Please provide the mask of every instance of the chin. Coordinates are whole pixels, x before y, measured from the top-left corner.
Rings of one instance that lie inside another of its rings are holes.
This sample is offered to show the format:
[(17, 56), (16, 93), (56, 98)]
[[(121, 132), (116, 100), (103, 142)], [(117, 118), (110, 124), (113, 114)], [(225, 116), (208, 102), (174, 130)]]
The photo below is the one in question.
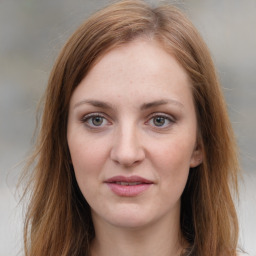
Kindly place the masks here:
[(112, 220), (111, 219), (109, 223), (116, 227), (126, 229), (139, 229), (148, 226), (150, 223), (150, 221), (145, 219), (146, 218), (140, 218), (137, 216), (121, 216), (118, 218), (116, 218)]
[(122, 202), (107, 204), (95, 205), (96, 209), (92, 207), (92, 216), (94, 222), (103, 225), (107, 224), (117, 228), (117, 227), (125, 229), (143, 229), (154, 226), (156, 224), (165, 225), (169, 225), (171, 220), (174, 219), (178, 221), (180, 205), (179, 201), (173, 204), (168, 206), (150, 202), (145, 199), (136, 203), (126, 199), (126, 202)]
[(112, 226), (127, 229), (135, 229), (144, 227), (150, 224), (154, 219), (150, 211), (144, 211), (137, 205), (132, 205), (128, 204), (130, 205), (123, 205), (118, 207), (114, 209), (110, 209), (106, 212), (102, 214), (99, 214), (98, 217), (106, 222)]

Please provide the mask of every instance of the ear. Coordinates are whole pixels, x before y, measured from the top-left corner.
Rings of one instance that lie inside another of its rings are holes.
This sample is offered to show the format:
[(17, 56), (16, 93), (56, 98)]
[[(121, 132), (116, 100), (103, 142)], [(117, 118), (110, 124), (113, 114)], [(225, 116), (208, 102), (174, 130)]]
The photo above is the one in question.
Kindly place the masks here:
[(203, 161), (203, 152), (201, 143), (196, 143), (194, 150), (191, 157), (190, 164), (190, 168), (192, 168), (196, 167), (202, 163)]

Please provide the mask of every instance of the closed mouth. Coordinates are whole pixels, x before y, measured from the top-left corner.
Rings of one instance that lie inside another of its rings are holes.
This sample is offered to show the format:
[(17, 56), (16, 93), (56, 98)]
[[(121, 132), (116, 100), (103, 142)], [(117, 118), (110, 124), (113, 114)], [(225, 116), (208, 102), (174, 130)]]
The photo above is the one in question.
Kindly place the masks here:
[(123, 176), (115, 176), (111, 178), (106, 180), (105, 182), (112, 191), (112, 192), (118, 196), (125, 197), (134, 197), (139, 195), (147, 191), (154, 183), (154, 182), (139, 176), (131, 176), (127, 177)]
[(142, 184), (146, 184), (145, 183), (139, 182), (111, 182), (119, 185), (128, 186), (133, 186)]
[(133, 186), (145, 184), (153, 184), (153, 182), (149, 180), (139, 176), (131, 176), (127, 177), (123, 176), (115, 176), (111, 178), (106, 180), (105, 183), (109, 183), (125, 186)]

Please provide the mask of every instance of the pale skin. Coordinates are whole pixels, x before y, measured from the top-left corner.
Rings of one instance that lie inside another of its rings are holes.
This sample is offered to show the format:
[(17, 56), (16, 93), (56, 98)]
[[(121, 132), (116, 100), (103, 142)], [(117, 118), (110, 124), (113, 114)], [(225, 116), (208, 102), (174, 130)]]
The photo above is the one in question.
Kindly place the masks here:
[[(201, 163), (202, 155), (200, 144), (197, 140), (197, 123), (190, 82), (186, 73), (173, 56), (166, 52), (160, 44), (153, 40), (147, 39), (137, 39), (128, 44), (112, 50), (101, 58), (77, 87), (71, 97), (69, 112), (67, 138), (76, 177), (79, 186), (82, 193), (91, 207), (92, 215), (96, 236), (92, 244), (91, 256), (135, 256), (139, 255), (156, 256), (179, 256), (182, 249), (179, 220), (180, 216), (180, 199), (188, 178), (189, 171)], [(119, 175), (126, 177), (138, 176), (151, 182), (147, 189), (138, 195), (124, 196), (116, 193), (106, 184), (106, 180)]]

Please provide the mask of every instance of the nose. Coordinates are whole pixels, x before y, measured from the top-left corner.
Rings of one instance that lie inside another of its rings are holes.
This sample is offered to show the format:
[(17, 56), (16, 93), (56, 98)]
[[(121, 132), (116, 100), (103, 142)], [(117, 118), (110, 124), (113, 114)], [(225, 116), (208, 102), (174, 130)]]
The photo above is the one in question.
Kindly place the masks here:
[(140, 134), (136, 127), (132, 127), (132, 125), (126, 125), (122, 128), (120, 127), (115, 135), (115, 137), (113, 141), (113, 144), (110, 155), (111, 158), (114, 162), (126, 167), (130, 167), (142, 162), (145, 157), (145, 151), (143, 146), (141, 142), (142, 139)]

